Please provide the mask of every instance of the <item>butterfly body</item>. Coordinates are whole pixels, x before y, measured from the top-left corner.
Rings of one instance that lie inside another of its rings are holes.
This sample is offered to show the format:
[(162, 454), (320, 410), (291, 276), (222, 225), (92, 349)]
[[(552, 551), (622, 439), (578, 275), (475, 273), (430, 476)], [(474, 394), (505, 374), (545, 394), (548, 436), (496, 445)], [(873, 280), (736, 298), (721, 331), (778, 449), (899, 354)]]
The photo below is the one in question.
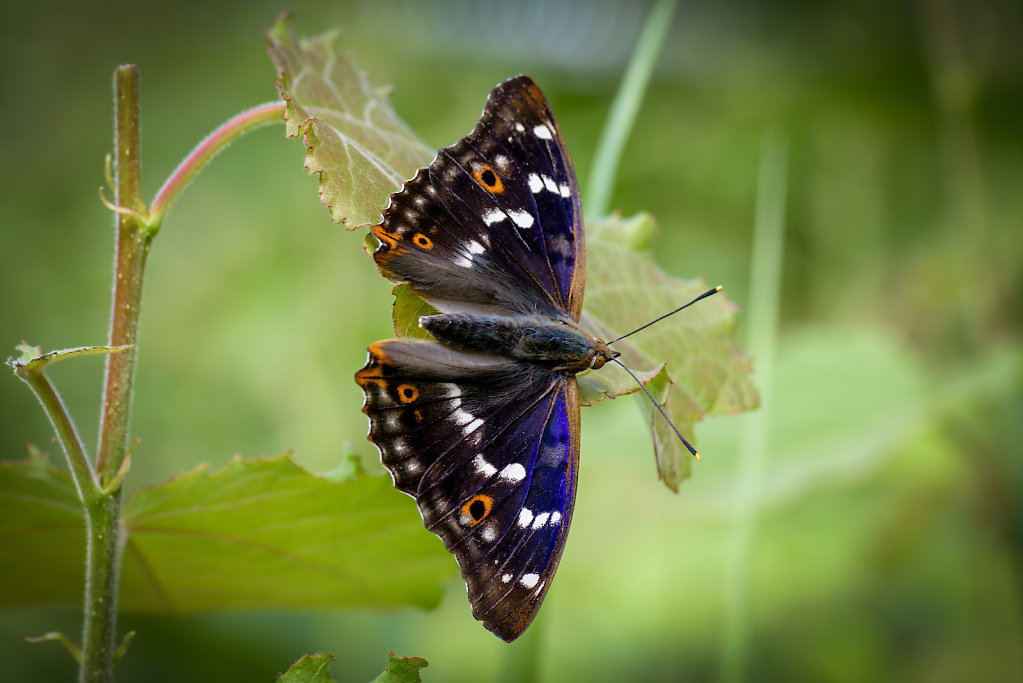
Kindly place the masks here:
[(436, 340), (391, 339), (370, 344), (367, 364), (355, 376), (365, 395), (364, 411), (370, 418), (370, 436), (397, 488), (415, 498), (426, 528), (438, 535), (459, 563), (475, 617), (502, 639), (512, 641), (526, 629), (542, 603), (563, 551), (573, 509), (579, 458), (579, 394), (575, 374), (601, 365), (618, 355), (579, 326), (585, 276), (584, 236), (577, 183), (563, 139), (542, 92), (530, 78), (521, 75), (494, 87), (475, 130), (456, 144), (439, 151), (434, 161), (392, 195), (381, 222), (371, 229), (379, 244), (373, 256), (382, 275), (408, 286), (441, 313), (420, 317), (419, 324)]
[(518, 362), (531, 363), (553, 371), (575, 374), (590, 368), (598, 369), (616, 355), (600, 340), (580, 329), (574, 323), (535, 316), (509, 316), (470, 314), (442, 314), (420, 317), (420, 326), (427, 330), (437, 341), (460, 349), (498, 354)]

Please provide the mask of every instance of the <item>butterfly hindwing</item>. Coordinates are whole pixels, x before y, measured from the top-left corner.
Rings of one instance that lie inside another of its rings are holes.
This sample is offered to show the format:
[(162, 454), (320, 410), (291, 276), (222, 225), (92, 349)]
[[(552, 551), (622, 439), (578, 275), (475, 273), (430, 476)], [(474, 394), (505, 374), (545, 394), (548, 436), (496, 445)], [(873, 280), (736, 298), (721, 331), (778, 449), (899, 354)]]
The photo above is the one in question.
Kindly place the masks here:
[(483, 397), (491, 387), (498, 387), (514, 378), (516, 366), (507, 360), (483, 354), (466, 354), (433, 342), (414, 340), (385, 340), (370, 345), (368, 362), (355, 376), (365, 395), (364, 411), (370, 418), (370, 439), (380, 448), (382, 463), (391, 471), (396, 488), (413, 496), (417, 495), (420, 480), (428, 469), (451, 448), (460, 447), (464, 450), (467, 439), (478, 440), (481, 434), (473, 434), (484, 424), (477, 414)]
[(584, 261), (581, 211), (575, 175), (561, 134), (543, 95), (532, 80), (522, 75), (494, 88), (476, 129), (457, 144), (441, 150), (429, 168), (423, 170), (392, 197), (381, 224), (372, 230), (381, 244), (374, 255), (380, 269), (391, 279), (410, 282), (415, 290), (443, 311), (506, 311), (529, 313), (540, 311), (553, 316), (569, 315), (576, 321), (581, 310)]
[(539, 440), (534, 441), (528, 487), (512, 523), (504, 526), (505, 530), (499, 541), (499, 552), (487, 556), (474, 566), (469, 559), (458, 558), (461, 565), (472, 565), (472, 571), (464, 572), (474, 616), (485, 624), (487, 628), (504, 640), (513, 641), (529, 626), (542, 603), (561, 558), (573, 511), (579, 459), (579, 420), (578, 391), (575, 378), (563, 382), (553, 394)]
[(371, 437), (381, 450), (383, 464), (391, 471), (396, 487), (415, 497), (426, 527), (440, 537), (459, 563), (475, 616), (500, 637), (512, 641), (529, 625), (539, 608), (561, 556), (572, 511), (578, 462), (578, 396), (575, 378), (552, 373), (524, 382), (530, 368), (492, 356), (457, 351), (436, 343), (411, 340), (391, 340), (372, 344), (368, 363), (355, 377), (366, 393), (365, 412), (370, 416)]

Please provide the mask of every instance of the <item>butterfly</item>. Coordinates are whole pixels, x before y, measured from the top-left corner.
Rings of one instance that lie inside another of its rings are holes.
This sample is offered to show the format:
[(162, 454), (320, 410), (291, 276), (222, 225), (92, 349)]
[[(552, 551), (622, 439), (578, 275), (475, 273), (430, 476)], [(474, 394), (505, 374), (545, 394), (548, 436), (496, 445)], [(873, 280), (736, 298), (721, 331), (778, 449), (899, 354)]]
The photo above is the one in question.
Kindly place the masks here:
[(455, 145), (439, 150), (433, 162), (392, 195), (381, 222), (370, 229), (378, 243), (373, 256), (380, 272), (392, 281), (404, 283), (441, 313), (419, 317), (419, 323), (435, 340), (397, 338), (370, 344), (367, 363), (355, 376), (364, 393), (370, 434), (397, 489), (415, 498), (426, 528), (440, 537), (459, 564), (475, 619), (506, 642), (518, 638), (536, 617), (562, 556), (573, 512), (580, 452), (580, 402), (576, 373), (601, 367), (619, 354), (579, 327), (585, 280), (584, 234), (579, 191), (567, 148), (544, 94), (532, 79), (521, 74), (494, 87), (475, 129)]

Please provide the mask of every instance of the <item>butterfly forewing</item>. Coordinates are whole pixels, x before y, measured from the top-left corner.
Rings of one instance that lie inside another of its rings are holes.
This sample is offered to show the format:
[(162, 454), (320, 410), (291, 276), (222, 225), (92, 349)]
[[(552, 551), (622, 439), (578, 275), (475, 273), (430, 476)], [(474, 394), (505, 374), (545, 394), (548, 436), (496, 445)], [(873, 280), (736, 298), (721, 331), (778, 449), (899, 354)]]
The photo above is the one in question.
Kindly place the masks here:
[(432, 164), (392, 196), (381, 224), (373, 230), (381, 244), (374, 257), (383, 272), (393, 279), (410, 282), (415, 290), (443, 311), (492, 307), (522, 313), (541, 312), (578, 318), (582, 299), (583, 246), (579, 202), (575, 176), (557, 125), (539, 89), (529, 77), (521, 76), (496, 86), (474, 131), (457, 144), (441, 150)]

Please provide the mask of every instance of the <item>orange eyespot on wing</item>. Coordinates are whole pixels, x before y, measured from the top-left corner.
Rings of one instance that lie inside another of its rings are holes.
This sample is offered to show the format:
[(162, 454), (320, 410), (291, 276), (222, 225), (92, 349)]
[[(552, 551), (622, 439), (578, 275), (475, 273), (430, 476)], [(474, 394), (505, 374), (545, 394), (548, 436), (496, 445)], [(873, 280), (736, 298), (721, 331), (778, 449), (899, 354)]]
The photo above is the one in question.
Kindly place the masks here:
[(431, 239), (422, 233), (416, 233), (413, 238), (413, 243), (417, 246), (423, 249), (428, 250), (433, 249), (433, 243)]
[(485, 190), (493, 194), (500, 194), (504, 192), (504, 187), (503, 182), (494, 169), (488, 164), (477, 164), (473, 170), (473, 177)]
[(406, 383), (398, 386), (397, 389), (398, 397), (401, 402), (406, 404), (414, 402), (419, 396), (419, 391), (414, 385)]
[(464, 503), (461, 508), (463, 519), (471, 526), (475, 526), (481, 522), (490, 514), (493, 504), (493, 497), (483, 494), (477, 494)]

